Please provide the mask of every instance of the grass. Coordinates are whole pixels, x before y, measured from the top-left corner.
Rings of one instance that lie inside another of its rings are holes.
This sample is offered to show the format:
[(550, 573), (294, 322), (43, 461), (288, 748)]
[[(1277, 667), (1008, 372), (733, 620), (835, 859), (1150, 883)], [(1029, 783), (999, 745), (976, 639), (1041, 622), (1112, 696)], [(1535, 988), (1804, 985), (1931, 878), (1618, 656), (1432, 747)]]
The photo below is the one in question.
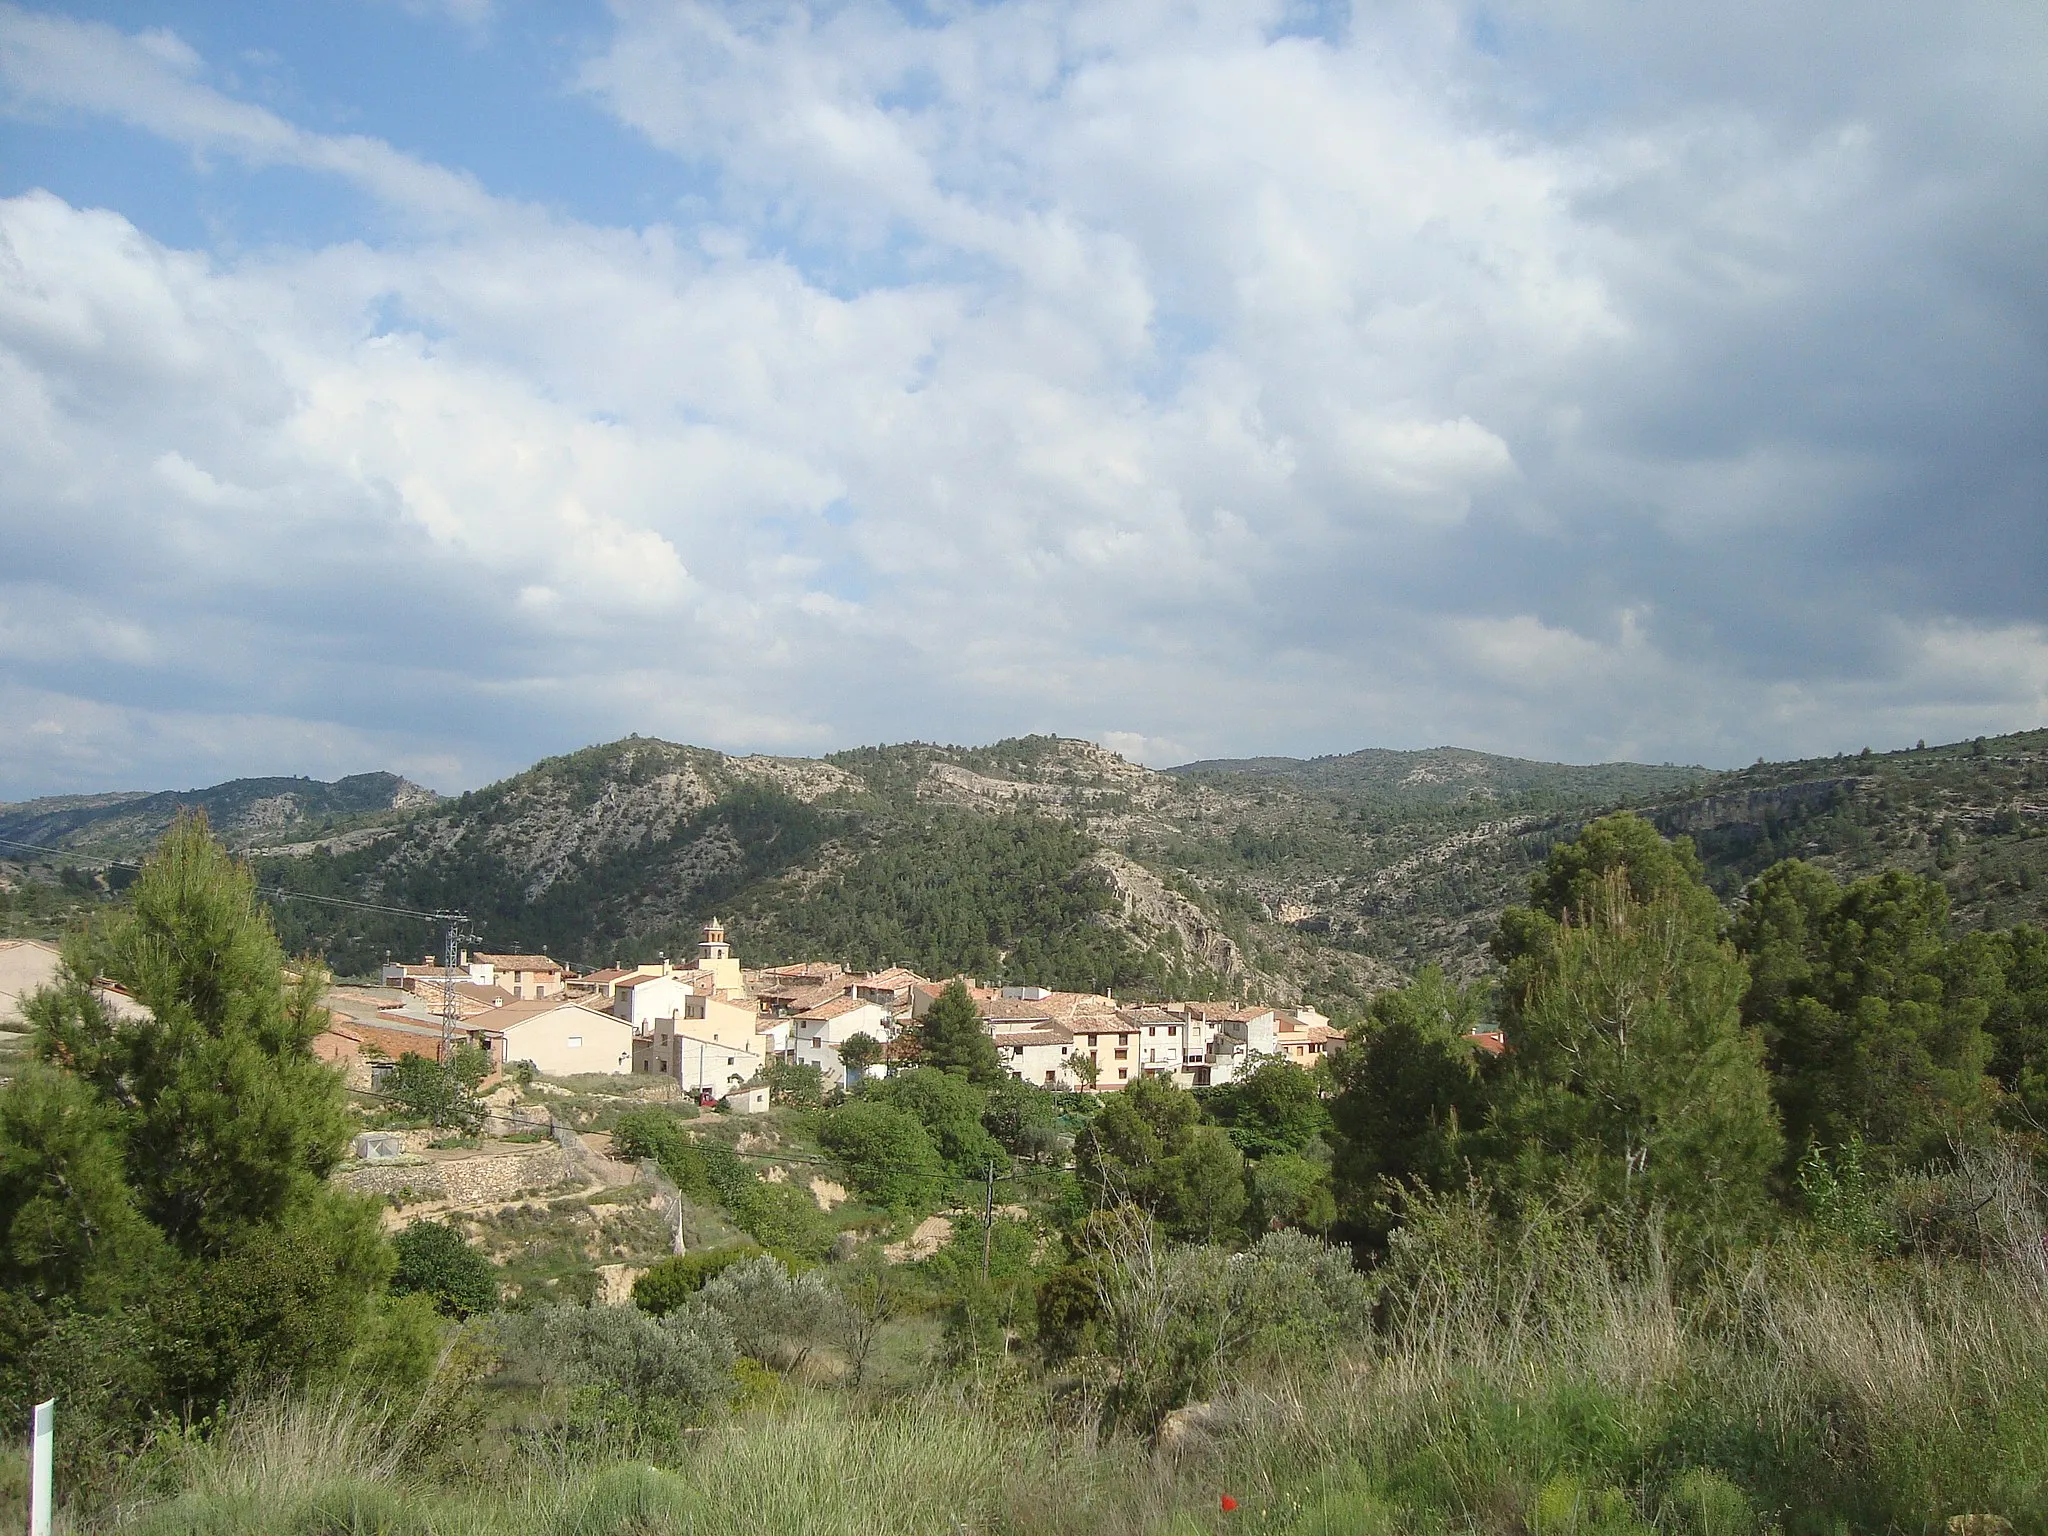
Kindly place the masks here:
[(915, 1376), (909, 1360), (891, 1362), (864, 1393), (792, 1385), (691, 1437), (659, 1466), (603, 1462), (558, 1441), (487, 1437), (480, 1466), (438, 1476), (407, 1470), (367, 1411), (304, 1398), (252, 1409), (176, 1467), (176, 1494), (138, 1515), (127, 1528), (162, 1536), (226, 1533), (714, 1533), (1007, 1533), (1011, 1536), (1188, 1536), (1229, 1530), (1283, 1536), (1381, 1532), (1632, 1533), (1939, 1531), (1954, 1514), (2000, 1514), (2022, 1532), (2048, 1530), (2048, 1298), (2032, 1276), (1950, 1262), (1884, 1264), (1789, 1250), (1769, 1252), (1679, 1299), (1652, 1267), (1632, 1275), (1586, 1254), (1560, 1256), (1544, 1274), (1504, 1258), (1497, 1273), (1425, 1279), (1385, 1334), (1341, 1351), (1315, 1346), (1228, 1383), (1193, 1431), (1153, 1444), (1098, 1430), (1099, 1373), (1048, 1378), (1012, 1362), (906, 1391), (873, 1386)]

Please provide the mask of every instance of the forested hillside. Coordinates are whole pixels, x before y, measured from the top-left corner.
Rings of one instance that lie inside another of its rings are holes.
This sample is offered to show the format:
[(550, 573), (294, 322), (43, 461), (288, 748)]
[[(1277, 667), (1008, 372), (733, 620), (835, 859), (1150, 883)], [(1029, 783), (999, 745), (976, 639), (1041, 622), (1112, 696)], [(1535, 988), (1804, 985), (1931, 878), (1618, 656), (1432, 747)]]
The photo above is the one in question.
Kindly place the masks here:
[[(488, 948), (542, 948), (578, 964), (687, 952), (704, 917), (723, 915), (749, 964), (811, 955), (1126, 994), (1309, 996), (1344, 1009), (1429, 961), (1461, 976), (1485, 971), (1489, 935), (1551, 849), (1599, 812), (1627, 806), (1697, 843), (1709, 883), (1727, 901), (1769, 864), (1795, 853), (1847, 878), (1891, 865), (1940, 876), (1963, 928), (2039, 917), (2048, 882), (2048, 731), (1931, 748), (1771, 764), (1720, 774), (1673, 766), (1541, 764), (1454, 749), (1204, 762), (1154, 772), (1087, 742), (1032, 736), (972, 749), (913, 743), (856, 749), (819, 760), (739, 757), (637, 737), (573, 753), (447, 802), (385, 774), (340, 781), (247, 780), (196, 793), (10, 806), (3, 835), (60, 840), (80, 864), (129, 851), (146, 829), (191, 803), (228, 820), (227, 839), (259, 855), (265, 883), (428, 910), (468, 910)], [(426, 950), (433, 936), (420, 921), (288, 902), (279, 919), (289, 944), (323, 950), (345, 975)], [(52, 867), (0, 894), (0, 920), (19, 927), (76, 909), (85, 874), (59, 892)]]

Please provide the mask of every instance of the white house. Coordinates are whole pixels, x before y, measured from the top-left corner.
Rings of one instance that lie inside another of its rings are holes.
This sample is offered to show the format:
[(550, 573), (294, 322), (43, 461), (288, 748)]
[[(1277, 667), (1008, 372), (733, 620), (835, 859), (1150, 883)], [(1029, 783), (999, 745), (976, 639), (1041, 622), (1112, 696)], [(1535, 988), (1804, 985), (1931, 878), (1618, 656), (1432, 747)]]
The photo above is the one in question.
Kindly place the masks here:
[(1011, 1075), (1036, 1086), (1063, 1089), (1073, 1087), (1075, 1080), (1069, 1066), (1075, 1038), (1072, 1032), (1055, 1025), (1047, 1025), (1033, 1030), (995, 1034), (993, 1038), (1001, 1064)]
[(722, 1097), (733, 1087), (751, 1081), (764, 1063), (762, 1055), (737, 1044), (716, 1041), (688, 1033), (662, 1020), (651, 1031), (634, 1036), (631, 1052), (634, 1073), (663, 1076), (693, 1093), (707, 1089)]
[(496, 1062), (507, 1064), (526, 1060), (544, 1075), (569, 1075), (579, 1073), (628, 1074), (632, 1069), (633, 1030), (622, 1019), (574, 1002), (550, 998), (505, 1005), (484, 1018), (463, 1023), (473, 1036), (482, 1036)]
[(681, 1016), (686, 1000), (696, 996), (695, 989), (689, 981), (678, 975), (637, 976), (619, 980), (613, 988), (611, 1011), (639, 1033), (644, 1033), (659, 1019), (674, 1019)]

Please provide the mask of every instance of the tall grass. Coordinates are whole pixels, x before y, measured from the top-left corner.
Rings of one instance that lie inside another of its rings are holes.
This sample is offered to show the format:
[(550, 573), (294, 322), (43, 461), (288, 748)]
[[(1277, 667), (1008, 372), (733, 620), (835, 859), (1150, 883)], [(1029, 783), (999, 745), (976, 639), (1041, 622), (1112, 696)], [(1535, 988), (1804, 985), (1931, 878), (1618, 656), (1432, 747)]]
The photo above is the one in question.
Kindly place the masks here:
[[(1963, 1259), (1882, 1263), (1785, 1247), (1675, 1292), (1653, 1246), (1626, 1263), (1568, 1233), (1508, 1239), (1481, 1232), (1440, 1234), (1425, 1263), (1410, 1254), (1386, 1331), (1357, 1348), (1240, 1376), (1194, 1424), (1160, 1444), (1100, 1433), (1076, 1384), (1007, 1373), (888, 1400), (831, 1391), (798, 1392), (709, 1428), (666, 1467), (579, 1464), (572, 1454), (510, 1456), (481, 1481), (406, 1472), (387, 1422), (359, 1402), (297, 1398), (255, 1405), (187, 1460), (175, 1495), (135, 1517), (130, 1528), (160, 1536), (241, 1533), (458, 1533), (896, 1536), (900, 1533), (1182, 1536), (1229, 1529), (1293, 1536), (1394, 1531), (1787, 1533), (1938, 1529), (1954, 1514), (2002, 1514), (2022, 1530), (2048, 1530), (2048, 1300), (2026, 1265)], [(1491, 1261), (1460, 1269), (1466, 1239)]]

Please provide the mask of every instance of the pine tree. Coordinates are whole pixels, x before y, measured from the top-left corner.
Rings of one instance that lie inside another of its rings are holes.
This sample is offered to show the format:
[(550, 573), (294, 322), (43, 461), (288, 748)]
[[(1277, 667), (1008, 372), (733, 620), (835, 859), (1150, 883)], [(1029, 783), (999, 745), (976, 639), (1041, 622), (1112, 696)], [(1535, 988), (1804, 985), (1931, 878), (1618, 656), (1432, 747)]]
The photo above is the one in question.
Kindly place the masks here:
[[(333, 1190), (325, 1181), (344, 1149), (348, 1125), (343, 1083), (309, 1048), (326, 1017), (319, 1003), (326, 979), (313, 965), (290, 974), (247, 870), (232, 859), (195, 815), (168, 831), (131, 890), (128, 909), (68, 944), (59, 983), (26, 1002), (41, 1066), (0, 1094), (0, 1279), (32, 1307), (104, 1313), (115, 1333), (136, 1339), (154, 1383), (126, 1408), (203, 1411), (255, 1376), (317, 1369), (344, 1356), (392, 1261), (371, 1203)], [(146, 1019), (116, 1016), (93, 987), (97, 976), (116, 981), (150, 1011)]]
[(922, 1066), (935, 1067), (987, 1086), (1001, 1079), (1003, 1073), (992, 1037), (984, 1030), (978, 1008), (962, 980), (952, 980), (930, 1007), (917, 1027), (918, 1060)]
[(1558, 849), (1531, 889), (1540, 906), (1511, 912), (1497, 947), (1509, 970), (1501, 1014), (1509, 1048), (1507, 1080), (1492, 1124), (1510, 1184), (1532, 1193), (1572, 1185), (1617, 1215), (1661, 1214), (1673, 1236), (1692, 1250), (1727, 1248), (1758, 1234), (1770, 1215), (1767, 1181), (1780, 1162), (1784, 1144), (1759, 1037), (1740, 1018), (1746, 967), (1724, 938), (1721, 908), (1699, 878), (1689, 844), (1667, 844), (1639, 818), (1617, 815), (1592, 824), (1578, 843)]

